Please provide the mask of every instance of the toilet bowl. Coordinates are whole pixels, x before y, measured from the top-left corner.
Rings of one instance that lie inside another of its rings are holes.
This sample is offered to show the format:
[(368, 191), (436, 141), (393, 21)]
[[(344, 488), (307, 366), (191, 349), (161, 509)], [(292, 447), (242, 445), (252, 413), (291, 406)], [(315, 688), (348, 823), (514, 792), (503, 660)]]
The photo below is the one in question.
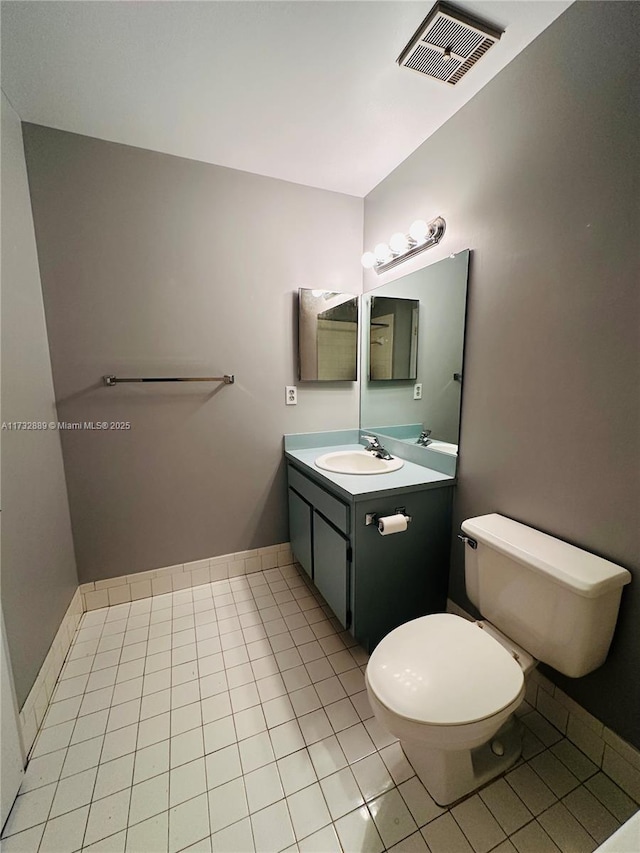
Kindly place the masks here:
[(414, 769), (439, 805), (449, 805), (515, 763), (520, 753), (520, 739), (511, 717), (523, 699), (525, 690), (525, 668), (532, 668), (533, 660), (520, 649), (516, 652), (503, 645), (481, 623), (470, 622), (456, 615), (443, 613), (426, 616), (406, 623), (393, 631), (376, 647), (369, 661), (365, 679), (372, 710), (382, 726), (399, 739)]
[(490, 622), (472, 622), (452, 614), (432, 614), (407, 622), (383, 638), (370, 657), (365, 680), (372, 709), (379, 723), (398, 738), (416, 773), (439, 805), (450, 805), (514, 765), (520, 754), (521, 742), (518, 724), (513, 715), (525, 693), (525, 675), (535, 664), (534, 656), (569, 677), (582, 677), (605, 661), (614, 631), (623, 587), (632, 580), (626, 569), (504, 516), (492, 514), (463, 521), (465, 549), (465, 582), (468, 598)]

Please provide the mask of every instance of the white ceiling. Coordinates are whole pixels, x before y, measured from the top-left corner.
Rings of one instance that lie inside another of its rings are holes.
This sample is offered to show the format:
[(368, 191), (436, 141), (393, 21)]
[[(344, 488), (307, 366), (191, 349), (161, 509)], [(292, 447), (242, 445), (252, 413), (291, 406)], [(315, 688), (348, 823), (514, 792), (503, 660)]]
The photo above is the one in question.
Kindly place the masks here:
[(438, 128), (571, 4), (567, 1), (520, 0), (461, 2), (461, 7), (506, 30), (501, 40), (454, 88), (398, 67), (395, 60), (432, 5), (431, 0), (351, 0), (192, 2), (177, 0), (170, 2), (38, 2), (24, 0), (2, 4), (2, 87), (22, 120), (363, 197)]

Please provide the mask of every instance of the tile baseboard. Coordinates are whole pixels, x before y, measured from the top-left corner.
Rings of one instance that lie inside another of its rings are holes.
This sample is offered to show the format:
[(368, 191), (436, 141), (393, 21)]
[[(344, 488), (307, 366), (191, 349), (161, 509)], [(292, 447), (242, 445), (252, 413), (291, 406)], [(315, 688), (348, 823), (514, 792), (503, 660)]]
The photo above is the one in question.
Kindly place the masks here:
[(88, 611), (194, 587), (217, 581), (291, 564), (293, 560), (289, 542), (266, 547), (213, 557), (187, 563), (163, 567), (156, 569), (83, 584), (79, 587), (84, 611)]
[(88, 611), (207, 584), (216, 581), (293, 564), (290, 542), (274, 545), (128, 575), (82, 584), (76, 590), (31, 690), (19, 713), (20, 729), (24, 755), (29, 755), (41, 726), (55, 686), (83, 613)]
[[(531, 707), (536, 710), (633, 799), (640, 804), (640, 751), (613, 732), (535, 668), (528, 678), (525, 698)], [(474, 621), (474, 617), (448, 598), (446, 611)]]
[(84, 611), (82, 596), (79, 587), (74, 594), (34, 683), (19, 713), (20, 726), (24, 755), (28, 756), (43, 720), (59, 675)]

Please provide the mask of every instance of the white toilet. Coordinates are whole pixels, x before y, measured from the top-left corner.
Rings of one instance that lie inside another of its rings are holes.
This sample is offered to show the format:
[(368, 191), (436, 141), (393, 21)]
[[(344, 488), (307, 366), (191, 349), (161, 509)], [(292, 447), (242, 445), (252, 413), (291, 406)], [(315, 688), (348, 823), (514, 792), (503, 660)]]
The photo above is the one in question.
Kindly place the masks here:
[(508, 769), (520, 757), (521, 736), (513, 714), (525, 695), (525, 677), (540, 659), (571, 678), (583, 676), (600, 666), (606, 658), (615, 627), (622, 589), (632, 578), (626, 569), (505, 517), (495, 514), (465, 520), (465, 578), (468, 597), (489, 622), (471, 622), (453, 614), (435, 614), (412, 620), (387, 634), (372, 653), (365, 678), (372, 708), (378, 721), (399, 740), (415, 771), (438, 804), (448, 806)]

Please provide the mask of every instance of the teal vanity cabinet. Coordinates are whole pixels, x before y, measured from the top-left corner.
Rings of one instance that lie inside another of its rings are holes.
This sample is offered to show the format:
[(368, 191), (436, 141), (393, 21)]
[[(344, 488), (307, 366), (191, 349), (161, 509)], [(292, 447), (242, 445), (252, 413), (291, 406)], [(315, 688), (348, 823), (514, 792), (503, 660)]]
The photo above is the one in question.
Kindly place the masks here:
[[(359, 494), (350, 493), (310, 467), (288, 458), (288, 474), (290, 540), (293, 553), (341, 623), (369, 652), (391, 630), (406, 621), (428, 613), (444, 611), (446, 603), (451, 529), (451, 509), (454, 480), (449, 478), (405, 488), (375, 489)], [(400, 508), (413, 519), (405, 532), (382, 537), (375, 524), (367, 523), (367, 514), (392, 515)]]

